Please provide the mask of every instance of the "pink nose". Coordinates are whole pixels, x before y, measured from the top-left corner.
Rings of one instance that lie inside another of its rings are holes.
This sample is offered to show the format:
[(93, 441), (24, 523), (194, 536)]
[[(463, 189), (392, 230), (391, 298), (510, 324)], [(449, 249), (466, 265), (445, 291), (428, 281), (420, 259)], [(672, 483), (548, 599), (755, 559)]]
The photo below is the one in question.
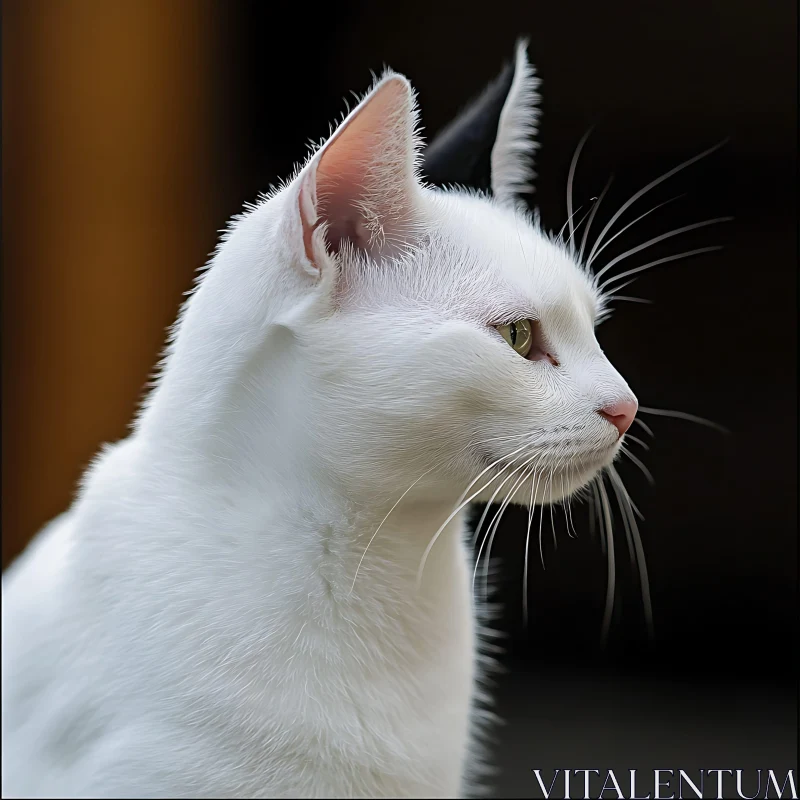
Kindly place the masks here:
[(638, 404), (634, 399), (612, 404), (600, 409), (597, 413), (606, 419), (617, 428), (620, 437), (629, 429), (636, 415), (638, 408)]

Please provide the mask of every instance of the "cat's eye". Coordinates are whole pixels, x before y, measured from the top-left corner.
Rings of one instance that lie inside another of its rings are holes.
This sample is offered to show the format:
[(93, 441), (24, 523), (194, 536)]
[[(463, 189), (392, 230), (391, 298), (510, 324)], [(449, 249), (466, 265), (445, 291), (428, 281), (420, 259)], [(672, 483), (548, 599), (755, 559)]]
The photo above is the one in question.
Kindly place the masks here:
[(523, 319), (511, 323), (497, 326), (497, 329), (509, 345), (518, 353), (525, 358), (530, 351), (533, 343), (533, 330), (535, 322), (528, 319)]

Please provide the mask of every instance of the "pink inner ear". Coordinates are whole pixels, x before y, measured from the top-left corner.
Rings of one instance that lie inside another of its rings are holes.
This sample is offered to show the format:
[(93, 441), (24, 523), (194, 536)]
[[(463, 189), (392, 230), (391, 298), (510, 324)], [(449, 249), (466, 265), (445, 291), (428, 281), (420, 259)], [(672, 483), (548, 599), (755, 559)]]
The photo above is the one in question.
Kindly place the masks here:
[[(332, 252), (338, 252), (345, 241), (350, 241), (356, 249), (371, 250), (375, 239), (381, 240), (408, 216), (410, 187), (413, 180), (413, 113), (410, 88), (404, 78), (393, 76), (385, 81), (356, 109), (319, 153), (314, 173), (301, 189), (300, 206), (306, 252), (311, 261), (313, 231), (321, 222), (325, 222), (327, 245)], [(314, 188), (305, 195), (309, 183)]]
[(302, 230), (303, 244), (306, 257), (310, 263), (318, 267), (314, 255), (312, 237), (319, 224), (319, 219), (316, 215), (315, 207), (316, 203), (314, 185), (314, 180), (302, 180), (298, 200), (298, 207)]

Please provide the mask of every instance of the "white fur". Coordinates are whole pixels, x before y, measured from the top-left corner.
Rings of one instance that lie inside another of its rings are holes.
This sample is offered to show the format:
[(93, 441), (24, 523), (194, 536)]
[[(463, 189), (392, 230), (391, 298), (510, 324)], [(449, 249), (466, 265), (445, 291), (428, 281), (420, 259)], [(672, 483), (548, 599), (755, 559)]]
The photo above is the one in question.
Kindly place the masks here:
[[(489, 463), (519, 446), (553, 476), (549, 501), (586, 484), (618, 451), (617, 431), (594, 411), (631, 393), (602, 353), (592, 331), (600, 300), (588, 276), (507, 198), (529, 175), (519, 125), (529, 111), (509, 107), (498, 131), (499, 199), (423, 187), (417, 178), (414, 95), (405, 79), (389, 72), (288, 184), (235, 220), (174, 330), (163, 371), (129, 438), (105, 449), (88, 472), (73, 507), (41, 533), (3, 579), (2, 683), (3, 797), (457, 797), (471, 791), (471, 711), (477, 695), (476, 623), (460, 512), (443, 528), (417, 581), (422, 554), (466, 487)], [(561, 366), (521, 359), (491, 326), (525, 317), (537, 317)], [(508, 103), (529, 102), (531, 92), (512, 88)], [(352, 234), (331, 248), (336, 231)]]
[(517, 43), (514, 75), (507, 99), (501, 113), (496, 140), (491, 153), (491, 175), (493, 196), (501, 203), (516, 203), (518, 194), (534, 191), (533, 180), (536, 176), (533, 166), (533, 156), (537, 148), (535, 135), (538, 131), (539, 101), (538, 87), (540, 82), (527, 58), (527, 42), (523, 40)]

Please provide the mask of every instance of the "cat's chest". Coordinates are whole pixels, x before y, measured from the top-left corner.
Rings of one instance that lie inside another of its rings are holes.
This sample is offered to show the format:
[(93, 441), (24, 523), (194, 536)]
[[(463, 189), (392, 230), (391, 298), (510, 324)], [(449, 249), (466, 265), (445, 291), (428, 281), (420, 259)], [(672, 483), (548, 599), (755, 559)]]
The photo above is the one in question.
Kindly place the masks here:
[[(465, 560), (438, 588), (436, 605), (421, 608), (408, 599), (391, 606), (365, 594), (363, 608), (317, 610), (316, 616), (309, 615), (308, 608), (286, 606), (274, 635), (236, 654), (227, 652), (225, 669), (204, 669), (206, 679), (225, 675), (217, 684), (194, 681), (189, 706), (206, 705), (206, 719), (217, 719), (225, 757), (245, 759), (256, 776), (280, 773), (276, 765), (303, 762), (323, 781), (330, 775), (341, 774), (369, 785), (369, 796), (396, 796), (414, 794), (403, 781), (418, 778), (424, 787), (440, 786), (445, 794), (455, 792), (470, 732), (470, 714), (474, 682), (474, 627), (469, 599), (467, 566)], [(349, 789), (321, 784), (308, 790), (320, 797), (322, 789), (341, 793)], [(270, 796), (281, 794), (272, 786)]]
[[(460, 706), (461, 696), (471, 693), (475, 644), (475, 625), (469, 590), (469, 573), (460, 546), (446, 572), (432, 569), (429, 579), (432, 592), (422, 600), (416, 600), (413, 585), (397, 585), (390, 594), (380, 585), (372, 592), (363, 588), (347, 604), (313, 605), (288, 601), (283, 609), (274, 611), (275, 627), (244, 657), (236, 680), (249, 685), (254, 703), (259, 701), (266, 718), (280, 710), (311, 712), (321, 725), (339, 721), (344, 730), (374, 716), (407, 732), (408, 717), (448, 713), (449, 706)], [(366, 575), (359, 579), (381, 583), (391, 579), (386, 576)]]

